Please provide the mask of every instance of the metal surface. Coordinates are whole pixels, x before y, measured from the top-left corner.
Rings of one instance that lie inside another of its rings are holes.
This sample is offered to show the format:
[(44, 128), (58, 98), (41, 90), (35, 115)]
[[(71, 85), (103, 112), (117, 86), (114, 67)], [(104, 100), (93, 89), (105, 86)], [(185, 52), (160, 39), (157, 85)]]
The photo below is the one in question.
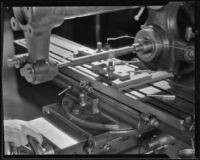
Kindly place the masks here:
[[(57, 68), (49, 59), (49, 47), (51, 31), (54, 27), (58, 27), (63, 23), (64, 19), (69, 19), (73, 18), (86, 16), (100, 14), (115, 11), (133, 8), (137, 8), (138, 7), (126, 6), (104, 7), (99, 7), (13, 7), (14, 14), (15, 18), (12, 18), (11, 23), (11, 27), (15, 30), (19, 30), (19, 28), (23, 30), (27, 43), (28, 52), (28, 56), (25, 62), (26, 66), (21, 69), (22, 76), (26, 78), (28, 82), (35, 84), (43, 83), (43, 82), (52, 80), (55, 76), (57, 72)], [(12, 65), (18, 65), (14, 61)], [(44, 71), (44, 66), (46, 68)]]
[[(64, 74), (69, 76), (64, 76), (62, 80), (66, 80), (70, 77), (79, 81), (83, 81), (84, 80), (87, 82), (91, 82), (91, 86), (94, 88), (92, 92), (98, 93), (95, 91), (101, 92), (107, 95), (107, 96), (111, 96), (121, 102), (125, 104), (127, 104), (127, 102), (129, 102), (128, 107), (133, 108), (137, 111), (139, 110), (141, 112), (147, 113), (147, 112), (151, 113), (156, 116), (156, 117), (169, 125), (174, 127), (179, 130), (179, 129), (182, 130), (181, 127), (180, 123), (182, 120), (186, 115), (181, 112), (180, 114), (180, 109), (177, 113), (176, 109), (174, 110), (175, 107), (171, 107), (174, 105), (167, 106), (163, 104), (159, 106), (159, 102), (157, 101), (153, 104), (154, 100), (152, 99), (148, 100), (148, 105), (150, 101), (151, 102), (149, 106), (140, 102), (132, 98), (131, 97), (131, 96), (135, 98), (135, 95), (133, 94), (129, 91), (125, 91), (124, 93), (116, 92), (116, 90), (108, 86), (106, 86), (97, 81), (92, 77), (85, 73), (79, 70), (72, 67), (67, 67), (69, 68), (62, 68), (61, 71), (62, 74), (58, 74), (60, 75)], [(167, 92), (171, 92), (175, 93), (175, 89), (173, 92), (171, 86), (170, 86), (164, 90), (166, 90), (165, 96), (166, 94), (167, 96)], [(180, 118), (180, 119), (176, 117), (177, 116), (183, 118)], [(146, 98), (144, 100), (145, 104), (146, 102)], [(172, 113), (174, 114), (172, 115), (167, 113)], [(184, 91), (180, 94), (183, 95)], [(72, 60), (68, 59), (66, 60), (70, 61)], [(164, 114), (163, 110), (164, 108), (165, 112)], [(79, 82), (76, 84), (79, 85)], [(154, 107), (155, 104), (157, 107)], [(161, 88), (162, 90), (162, 86), (160, 86)], [(173, 115), (175, 114), (175, 118)], [(55, 53), (59, 54), (58, 52)], [(175, 104), (178, 105), (178, 104), (179, 103)], [(168, 118), (165, 117), (167, 116)], [(168, 119), (167, 121), (165, 120)]]
[[(21, 71), (28, 81), (40, 83), (55, 77), (53, 82), (60, 87), (62, 92), (57, 94), (63, 96), (61, 102), (43, 107), (43, 112), (46, 119), (61, 130), (66, 134), (77, 139), (77, 143), (71, 146), (55, 147), (56, 143), (63, 144), (57, 140), (54, 144), (53, 151), (51, 149), (46, 153), (71, 154), (111, 154), (125, 152), (130, 149), (135, 153), (141, 153), (135, 150), (142, 148), (142, 153), (163, 153), (167, 154), (167, 149), (171, 147), (176, 151), (191, 147), (190, 139), (195, 137), (195, 129), (194, 124), (195, 120), (194, 95), (194, 90), (180, 86), (173, 81), (176, 75), (180, 74), (179, 69), (175, 67), (176, 62), (183, 62), (194, 66), (194, 49), (191, 32), (187, 28), (186, 40), (179, 34), (177, 18), (181, 3), (172, 2), (164, 6), (156, 8), (152, 7), (148, 7), (149, 14), (146, 23), (136, 35), (135, 43), (130, 46), (103, 51), (100, 42), (96, 51), (82, 46), (54, 35), (50, 36), (50, 32), (46, 35), (47, 31), (51, 31), (52, 28), (61, 24), (65, 17), (67, 19), (88, 15), (103, 13), (114, 10), (119, 7), (108, 8), (94, 7), (89, 8), (83, 7), (65, 8), (58, 8), (54, 7), (44, 8), (33, 7), (15, 8), (15, 16), (22, 24), (21, 28), (25, 31), (27, 28), (26, 41), (18, 39), (17, 43), (28, 48), (29, 53), (23, 56), (15, 57), (13, 61), (9, 61), (9, 65), (18, 68), (23, 67)], [(136, 52), (140, 60), (135, 63), (125, 63), (113, 57), (115, 57), (126, 54), (132, 52)], [(39, 45), (39, 42), (34, 43), (36, 37), (44, 37), (38, 40), (49, 39), (44, 48), (37, 48), (39, 52), (44, 51), (44, 53), (33, 54), (38, 51), (30, 52), (30, 44)], [(50, 78), (46, 75), (51, 63), (55, 64), (57, 72), (55, 75), (51, 70)], [(41, 79), (33, 80), (34, 75), (40, 74), (48, 79), (42, 81)], [(181, 155), (186, 156), (193, 156), (193, 150), (187, 150)], [(166, 70), (171, 73), (165, 72), (161, 77), (163, 78), (158, 78), (163, 71), (156, 72), (157, 69)], [(31, 147), (39, 154), (43, 154), (40, 148)], [(122, 87), (113, 84), (117, 80), (122, 82)], [(180, 141), (184, 144), (183, 148), (179, 147), (175, 147)], [(143, 75), (144, 79), (138, 79), (135, 77)], [(141, 65), (141, 61), (146, 65), (150, 70)], [(19, 15), (26, 13), (23, 20)], [(45, 21), (49, 26), (41, 26)], [(170, 8), (174, 9), (171, 16)], [(54, 138), (58, 135), (52, 132)], [(54, 21), (59, 14), (60, 18)], [(33, 77), (31, 77), (31, 72), (34, 72)], [(36, 19), (36, 15), (41, 17)], [(11, 23), (15, 23), (13, 19)], [(145, 79), (147, 75), (149, 79)], [(138, 16), (141, 16), (141, 11)]]
[[(68, 106), (69, 111), (65, 110), (61, 107), (57, 107), (56, 105), (48, 106), (44, 109), (46, 117), (49, 119), (54, 119), (50, 122), (59, 126), (58, 122), (61, 121), (65, 124), (60, 128), (70, 128), (71, 132), (68, 129), (67, 133), (73, 132), (72, 135), (82, 138), (77, 145), (66, 148), (62, 150), (57, 149), (55, 153), (63, 154), (61, 153), (68, 154), (76, 153), (80, 154), (117, 153), (125, 151), (128, 147), (128, 142), (130, 147), (135, 148), (138, 143), (137, 137), (147, 132), (147, 133), (156, 128), (171, 136), (175, 137), (188, 144), (188, 139), (193, 136), (193, 132), (187, 131), (181, 123), (185, 118), (194, 113), (192, 107), (192, 101), (187, 99), (188, 96), (184, 95), (185, 91), (178, 90), (173, 87), (178, 87), (169, 80), (159, 81), (144, 85), (134, 89), (125, 90), (122, 92), (117, 91), (108, 84), (95, 79), (95, 75), (96, 73), (88, 68), (86, 71), (76, 67), (65, 67), (60, 69), (59, 73), (55, 80), (55, 83), (64, 89), (69, 88), (66, 86), (71, 86), (69, 91), (65, 92), (65, 96), (72, 100), (76, 99), (77, 103), (73, 103), (80, 105), (79, 96), (81, 90), (88, 94), (93, 94), (100, 99), (98, 107), (100, 113), (111, 113), (111, 117), (113, 118), (117, 116), (117, 120), (120, 122), (124, 121), (127, 124), (133, 127), (137, 128), (136, 135), (132, 137), (131, 141), (121, 141), (121, 137), (125, 137), (117, 133), (118, 131), (107, 131), (107, 133), (103, 133), (92, 127), (87, 123), (83, 122), (88, 125), (84, 125), (78, 121), (74, 121), (74, 117), (84, 120), (84, 118), (79, 115), (80, 111), (72, 113), (73, 117), (68, 117), (67, 112), (71, 113), (70, 107)], [(156, 98), (145, 96), (149, 94), (148, 89), (143, 88), (153, 87), (152, 88), (150, 95), (153, 95), (156, 89), (161, 92), (155, 94), (168, 95), (171, 93), (176, 95), (175, 103), (163, 101)], [(64, 42), (70, 42), (56, 36), (53, 38), (62, 39), (63, 48), (66, 47)], [(51, 60), (55, 61), (59, 64), (64, 64), (51, 56)], [(151, 152), (141, 148), (141, 153)], [(62, 60), (67, 60), (69, 64), (73, 59), (66, 58)], [(58, 50), (52, 50), (51, 54), (54, 53), (59, 54)], [(183, 104), (184, 110), (180, 109), (180, 102)], [(164, 147), (161, 144), (154, 148)], [(90, 143), (92, 139), (93, 144), (98, 144), (96, 145), (91, 145)], [(132, 153), (137, 153), (137, 151), (133, 149)], [(96, 113), (90, 112), (90, 114), (94, 114), (94, 118)], [(83, 63), (82, 68), (86, 68), (86, 67)], [(74, 96), (76, 98), (72, 98), (70, 95)], [(87, 106), (82, 108), (86, 110)], [(95, 54), (92, 50), (90, 53)], [(88, 105), (94, 106), (87, 102)], [(144, 112), (144, 116), (140, 115)], [(91, 74), (90, 72), (95, 73), (95, 74)], [(182, 136), (180, 137), (180, 132)]]
[(45, 146), (41, 146), (33, 137), (29, 136), (27, 136), (28, 142), (29, 143), (25, 146), (22, 146), (16, 147), (11, 143), (6, 143), (5, 146), (6, 146), (5, 149), (5, 155), (42, 155), (46, 154), (50, 155), (55, 154), (54, 150), (51, 145), (47, 144)]
[[(194, 9), (186, 3), (178, 2), (171, 2), (163, 7), (157, 9), (151, 8), (153, 7), (148, 7), (148, 13), (149, 15), (145, 23), (141, 28), (141, 29), (136, 35), (135, 42), (141, 41), (144, 43), (149, 40), (152, 44), (151, 47), (152, 49), (147, 52), (141, 51), (136, 53), (142, 62), (149, 68), (153, 70), (158, 70), (160, 69), (174, 72), (177, 75), (181, 75), (191, 73), (194, 69), (194, 64), (190, 63), (194, 60), (195, 51), (193, 49), (189, 50), (189, 46), (194, 47), (194, 39), (188, 37), (194, 36), (191, 32), (192, 28), (194, 28)], [(186, 38), (182, 35), (186, 34)], [(184, 63), (184, 67), (180, 64)]]
[[(191, 31), (194, 26), (194, 21), (192, 8), (187, 3), (175, 2), (171, 2), (163, 7), (159, 7), (159, 9), (155, 9), (151, 7), (148, 7), (149, 13), (148, 17), (145, 23), (141, 28), (141, 29), (136, 35), (133, 53), (137, 51), (137, 55), (147, 67), (153, 70), (158, 70), (160, 69), (172, 72), (176, 75), (182, 75), (194, 71), (194, 44), (191, 38), (187, 38), (181, 37), (181, 33), (185, 28), (185, 35), (192, 37)], [(50, 34), (52, 29), (62, 24), (64, 19), (68, 19), (109, 12), (133, 8), (138, 8), (138, 6), (106, 7), (98, 6), (100, 7), (13, 7), (15, 17), (11, 21), (11, 25), (15, 31), (20, 27), (24, 32), (28, 45), (28, 57), (27, 62), (30, 69), (26, 67), (22, 69), (24, 74), (22, 74), (30, 83), (36, 84), (51, 80), (56, 76), (56, 68), (49, 60), (49, 50)], [(78, 65), (89, 62), (106, 58), (108, 53), (104, 52), (97, 56), (83, 57), (69, 63), (63, 64), (59, 67)], [(179, 21), (180, 13), (187, 15), (189, 18), (188, 25), (190, 29), (190, 36), (188, 28), (180, 27)], [(38, 63), (43, 63), (42, 66), (48, 65), (48, 72), (44, 71), (39, 74), (35, 68), (40, 65)], [(119, 51), (114, 51), (116, 57), (132, 51), (128, 48), (121, 52), (122, 47)], [(12, 65), (17, 66), (19, 62), (14, 61)], [(185, 63), (184, 68), (180, 67), (183, 62)], [(138, 14), (142, 14), (143, 7)], [(173, 8), (173, 12), (171, 12), (171, 8)]]

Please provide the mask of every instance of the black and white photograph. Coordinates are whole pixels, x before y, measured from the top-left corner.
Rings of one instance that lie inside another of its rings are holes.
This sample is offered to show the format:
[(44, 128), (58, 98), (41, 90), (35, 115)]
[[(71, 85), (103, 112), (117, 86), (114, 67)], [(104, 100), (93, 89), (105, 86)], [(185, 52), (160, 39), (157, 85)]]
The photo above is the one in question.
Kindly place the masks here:
[(177, 159), (188, 158), (198, 158), (197, 143), (199, 136), (195, 130), (198, 114), (196, 109), (197, 105), (197, 83), (195, 55), (197, 51), (197, 37), (198, 33), (197, 22), (197, 1), (162, 1), (158, 3), (148, 3), (121, 5), (115, 3), (107, 5), (84, 5), (84, 3), (72, 5), (63, 5), (62, 3), (54, 5), (39, 5), (35, 3), (31, 5), (3, 5), (1, 18), (2, 64), (2, 135), (3, 157), (11, 158), (20, 157), (47, 157), (51, 158), (71, 156), (75, 157), (112, 156), (111, 157), (123, 156), (123, 160), (127, 157), (148, 158), (148, 157)]

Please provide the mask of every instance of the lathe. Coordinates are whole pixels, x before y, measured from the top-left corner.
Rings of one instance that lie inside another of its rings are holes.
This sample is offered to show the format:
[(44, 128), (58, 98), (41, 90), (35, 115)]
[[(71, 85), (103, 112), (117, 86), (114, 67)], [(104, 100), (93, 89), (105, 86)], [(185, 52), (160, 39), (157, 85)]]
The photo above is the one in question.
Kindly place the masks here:
[[(195, 57), (195, 37), (196, 33), (193, 2), (170, 2), (161, 6), (120, 6), (58, 7), (13, 7), (14, 15), (11, 20), (11, 26), (14, 31), (22, 30), (25, 37), (14, 41), (16, 47), (26, 48), (27, 52), (16, 55), (7, 61), (7, 66), (17, 68), (21, 76), (25, 78), (29, 83), (36, 85), (48, 82), (60, 88), (62, 99), (56, 103), (43, 106), (43, 117), (32, 120), (32, 124), (36, 126), (43, 135), (45, 140), (42, 146), (31, 140), (32, 150), (28, 151), (22, 147), (10, 150), (10, 154), (164, 154), (171, 158), (195, 157), (195, 87), (194, 83)], [(106, 42), (97, 42), (96, 50), (52, 33), (53, 28), (61, 26), (63, 22), (72, 19), (95, 15), (101, 15), (112, 12), (122, 11), (133, 10), (139, 11), (132, 20), (138, 21), (145, 10), (148, 14), (144, 22), (134, 36), (124, 35), (114, 38), (107, 37)], [(132, 44), (121, 47), (113, 47), (110, 42), (119, 39), (127, 39), (132, 39)], [(134, 58), (126, 60), (119, 57), (132, 54)]]

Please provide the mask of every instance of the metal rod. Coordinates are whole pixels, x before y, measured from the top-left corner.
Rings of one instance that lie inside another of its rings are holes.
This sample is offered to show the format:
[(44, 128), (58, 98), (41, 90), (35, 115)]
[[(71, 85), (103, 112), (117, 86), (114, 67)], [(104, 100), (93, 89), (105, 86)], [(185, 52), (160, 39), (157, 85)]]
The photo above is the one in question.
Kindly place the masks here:
[(64, 64), (60, 64), (59, 67), (60, 68), (64, 67), (73, 66), (84, 64), (96, 61), (109, 58), (111, 55), (115, 57), (118, 56), (124, 55), (130, 52), (133, 52), (134, 50), (134, 46), (130, 46), (121, 48), (117, 49), (114, 49), (106, 51), (104, 51), (94, 55), (90, 55), (77, 58), (74, 60), (70, 62)]
[(147, 95), (147, 97), (152, 97), (164, 100), (175, 100), (176, 96), (174, 95)]
[(100, 40), (100, 34), (101, 30), (100, 21), (100, 15), (96, 15), (95, 18), (95, 34), (96, 42), (97, 44)]

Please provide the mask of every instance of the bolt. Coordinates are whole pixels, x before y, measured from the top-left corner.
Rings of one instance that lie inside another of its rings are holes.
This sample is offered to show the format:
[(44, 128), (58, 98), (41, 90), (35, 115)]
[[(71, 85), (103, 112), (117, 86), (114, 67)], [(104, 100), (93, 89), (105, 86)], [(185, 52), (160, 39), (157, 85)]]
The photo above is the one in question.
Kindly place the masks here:
[(108, 73), (108, 79), (110, 79), (110, 81), (113, 77), (113, 73), (115, 69), (114, 61), (112, 59), (108, 59), (108, 63), (107, 67)]
[(83, 107), (87, 105), (86, 100), (85, 94), (84, 93), (80, 93), (80, 105)]
[(102, 43), (101, 42), (97, 42), (97, 53), (102, 51)]

